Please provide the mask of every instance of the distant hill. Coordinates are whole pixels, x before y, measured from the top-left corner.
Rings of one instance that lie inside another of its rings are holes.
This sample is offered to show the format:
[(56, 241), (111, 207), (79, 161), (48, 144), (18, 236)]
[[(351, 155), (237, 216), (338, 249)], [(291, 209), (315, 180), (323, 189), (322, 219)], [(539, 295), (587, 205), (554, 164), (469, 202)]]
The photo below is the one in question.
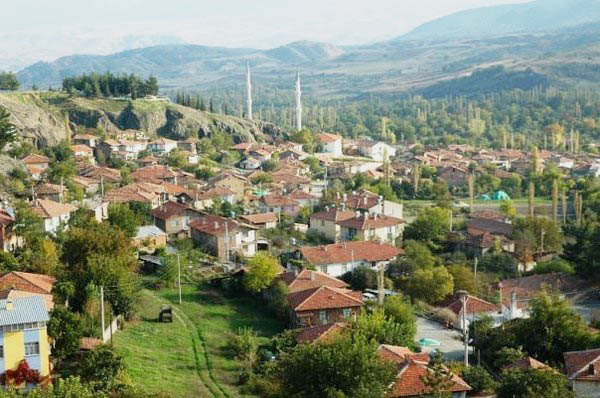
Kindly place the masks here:
[[(145, 77), (153, 73), (158, 79), (162, 90), (167, 91), (182, 88), (235, 97), (238, 105), (242, 100), (246, 60), (250, 62), (256, 95), (255, 103), (259, 104), (261, 92), (275, 93), (284, 102), (291, 101), (296, 69), (300, 69), (304, 94), (318, 98), (342, 100), (375, 95), (396, 96), (408, 93), (423, 93), (428, 86), (427, 95), (475, 94), (487, 90), (477, 74), (467, 80), (475, 71), (501, 66), (505, 69), (493, 88), (499, 90), (527, 86), (525, 77), (533, 77), (536, 85), (542, 80), (545, 85), (600, 87), (600, 0), (539, 0), (528, 3), (475, 9), (451, 15), (426, 24), (395, 40), (359, 46), (338, 46), (326, 43), (301, 41), (266, 50), (246, 48), (228, 48), (178, 44), (156, 46), (121, 52), (107, 56), (87, 55), (66, 56), (50, 63), (40, 62), (23, 69), (17, 75), (24, 89), (34, 84), (41, 88), (60, 86), (64, 77), (94, 72), (133, 73)], [(516, 85), (509, 77), (521, 79)], [(530, 70), (527, 76), (520, 72)]]
[(487, 36), (497, 36), (512, 33), (529, 33), (545, 31), (553, 31), (583, 24), (600, 22), (600, 0), (538, 0), (528, 3), (478, 8), (452, 14), (435, 20), (422, 25), (405, 35), (400, 37), (399, 40), (467, 38), (479, 38)]
[(304, 41), (292, 43), (270, 50), (265, 50), (213, 47), (194, 45), (164, 45), (131, 50), (105, 56), (91, 55), (74, 55), (60, 58), (53, 62), (39, 62), (26, 68), (18, 73), (18, 78), (23, 86), (28, 87), (34, 84), (42, 87), (51, 86), (60, 86), (64, 77), (94, 72), (102, 73), (109, 70), (115, 73), (133, 73), (144, 76), (152, 74), (158, 76), (163, 86), (187, 86), (217, 80), (225, 74), (243, 72), (246, 59), (250, 60), (252, 67), (279, 68), (284, 66), (293, 67), (326, 60), (343, 54), (342, 48), (329, 44)]

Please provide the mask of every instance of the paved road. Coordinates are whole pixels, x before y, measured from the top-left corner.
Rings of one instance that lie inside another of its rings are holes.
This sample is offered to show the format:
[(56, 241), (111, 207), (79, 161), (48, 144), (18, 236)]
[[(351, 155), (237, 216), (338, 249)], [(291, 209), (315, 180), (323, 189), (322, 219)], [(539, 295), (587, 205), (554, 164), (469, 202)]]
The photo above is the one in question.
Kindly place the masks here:
[(424, 318), (418, 317), (417, 320), (417, 334), (416, 339), (418, 340), (422, 338), (431, 338), (440, 341), (441, 345), (438, 347), (423, 347), (423, 352), (433, 352), (437, 350), (441, 351), (448, 360), (463, 360), (464, 356), (464, 347), (461, 340), (462, 336), (458, 331), (445, 328), (440, 324)]

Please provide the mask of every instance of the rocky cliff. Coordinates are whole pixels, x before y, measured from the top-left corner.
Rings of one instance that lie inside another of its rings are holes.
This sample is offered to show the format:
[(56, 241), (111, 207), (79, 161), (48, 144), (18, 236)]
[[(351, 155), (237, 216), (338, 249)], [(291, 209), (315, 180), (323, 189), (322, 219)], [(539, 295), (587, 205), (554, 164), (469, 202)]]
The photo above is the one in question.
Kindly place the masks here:
[(209, 136), (214, 131), (221, 131), (231, 135), (235, 143), (263, 141), (268, 137), (286, 138), (287, 133), (273, 124), (257, 121), (250, 121), (236, 117), (204, 112), (181, 106), (162, 100), (116, 100), (76, 98), (57, 93), (1, 93), (0, 98), (0, 105), (8, 109), (22, 137), (40, 147), (55, 145), (67, 136), (67, 131), (75, 131), (77, 127), (100, 128), (109, 131), (133, 129), (147, 132), (151, 136), (162, 136), (174, 139)]

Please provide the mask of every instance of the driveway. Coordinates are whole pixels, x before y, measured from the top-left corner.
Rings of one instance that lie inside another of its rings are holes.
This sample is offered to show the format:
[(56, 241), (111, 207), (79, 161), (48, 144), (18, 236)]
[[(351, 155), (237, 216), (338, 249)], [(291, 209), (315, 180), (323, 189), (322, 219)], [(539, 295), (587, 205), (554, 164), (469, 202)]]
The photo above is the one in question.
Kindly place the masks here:
[(416, 340), (427, 338), (438, 340), (441, 344), (439, 347), (422, 347), (423, 352), (431, 353), (437, 350), (443, 353), (446, 359), (462, 361), (464, 358), (464, 347), (462, 341), (462, 336), (458, 331), (447, 329), (437, 322), (426, 319), (425, 318), (417, 317), (417, 329)]

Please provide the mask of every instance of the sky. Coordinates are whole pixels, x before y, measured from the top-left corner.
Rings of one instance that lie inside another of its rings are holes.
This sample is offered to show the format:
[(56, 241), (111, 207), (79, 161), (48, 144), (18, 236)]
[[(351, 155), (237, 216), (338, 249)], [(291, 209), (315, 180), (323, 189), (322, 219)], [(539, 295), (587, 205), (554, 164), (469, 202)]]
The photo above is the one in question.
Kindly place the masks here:
[(340, 45), (363, 44), (392, 38), (406, 33), (420, 24), (457, 11), (471, 8), (522, 2), (526, 0), (263, 0), (19, 0), (6, 0), (2, 4), (4, 17), (0, 26), (0, 69), (18, 70), (37, 61), (51, 61), (62, 56), (77, 54), (108, 54), (128, 49), (160, 44), (181, 43), (234, 47), (271, 48), (298, 40), (322, 41)]

